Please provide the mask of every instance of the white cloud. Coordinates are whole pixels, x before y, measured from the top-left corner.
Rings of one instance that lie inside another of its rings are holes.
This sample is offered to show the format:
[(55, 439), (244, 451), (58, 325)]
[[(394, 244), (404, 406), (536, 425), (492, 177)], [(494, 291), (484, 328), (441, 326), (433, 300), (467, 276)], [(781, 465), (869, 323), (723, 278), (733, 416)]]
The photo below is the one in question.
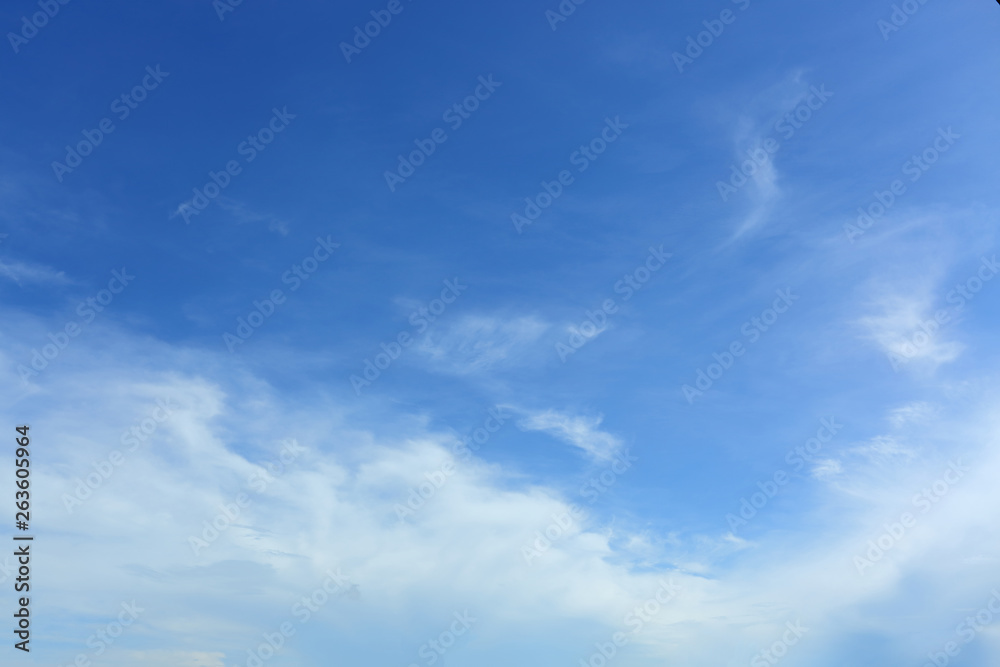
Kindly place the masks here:
[(923, 423), (932, 418), (938, 413), (935, 407), (924, 401), (916, 401), (891, 410), (889, 416), (890, 422), (897, 428), (903, 427), (912, 423)]
[(519, 426), (525, 430), (545, 432), (578, 448), (593, 458), (600, 460), (609, 460), (619, 452), (623, 444), (619, 438), (598, 428), (603, 420), (602, 416), (593, 417), (575, 416), (553, 410), (532, 413), (520, 421)]
[[(783, 195), (779, 183), (781, 176), (775, 162), (782, 157), (782, 151), (787, 151), (785, 144), (794, 140), (794, 135), (787, 139), (776, 127), (783, 117), (801, 104), (811, 95), (810, 84), (803, 79), (803, 72), (797, 70), (790, 73), (783, 79), (763, 91), (749, 103), (743, 102), (741, 115), (732, 122), (734, 129), (732, 162), (742, 177), (746, 178), (746, 184), (738, 187), (750, 201), (731, 240), (735, 240), (767, 224), (776, 205)], [(767, 139), (775, 140), (780, 146), (777, 152), (770, 154), (762, 148)], [(754, 164), (754, 169), (740, 170), (747, 160)], [(722, 180), (728, 183), (733, 171), (727, 167), (727, 172)], [(764, 160), (752, 158), (748, 151), (757, 156), (767, 156)], [(738, 196), (732, 193), (729, 199), (731, 205), (737, 205), (732, 199)], [(752, 170), (751, 176), (745, 175)], [(796, 132), (801, 128), (793, 128)]]
[(831, 478), (841, 473), (843, 469), (840, 461), (833, 459), (822, 459), (815, 462), (812, 471), (813, 476), (822, 479)]
[(860, 323), (866, 330), (866, 336), (877, 344), (890, 360), (894, 368), (902, 368), (913, 362), (919, 362), (923, 368), (933, 369), (958, 358), (964, 347), (958, 342), (947, 340), (947, 328), (934, 321), (933, 302), (927, 290), (905, 295), (894, 293), (882, 294), (873, 300), (872, 307), (877, 313), (861, 318)]
[(72, 284), (71, 280), (66, 277), (65, 273), (44, 265), (28, 262), (12, 262), (8, 263), (0, 262), (0, 274), (21, 286), (25, 284), (58, 285)]
[[(787, 520), (781, 535), (752, 540), (638, 529), (576, 520), (529, 566), (520, 549), (571, 505), (555, 489), (525, 485), (516, 471), (473, 459), (455, 462), (456, 471), (410, 520), (401, 523), (392, 508), (444, 462), (453, 460), (453, 436), (416, 428), (404, 439), (354, 431), (342, 422), (344, 409), (325, 399), (282, 398), (253, 376), (233, 375), (225, 383), (205, 377), (217, 357), (102, 331), (114, 354), (84, 354), (81, 364), (39, 377), (38, 400), (0, 403), (5, 424), (29, 420), (39, 441), (37, 530), (47, 538), (35, 561), (52, 593), (37, 600), (35, 614), (58, 621), (55, 633), (83, 641), (122, 600), (137, 599), (147, 610), (112, 660), (213, 667), (221, 662), (243, 664), (247, 650), (289, 618), (302, 635), (313, 629), (325, 641), (362, 643), (370, 664), (414, 661), (418, 645), (438, 634), (453, 611), (469, 608), (479, 619), (481, 647), (464, 646), (464, 658), (491, 667), (510, 656), (497, 653), (512, 636), (588, 656), (594, 644), (627, 627), (625, 615), (652, 596), (661, 577), (673, 578), (683, 588), (679, 597), (653, 616), (619, 659), (623, 667), (668, 660), (681, 665), (741, 664), (774, 641), (786, 621), (801, 618), (812, 633), (796, 650), (802, 664), (831, 666), (830, 650), (857, 628), (876, 634), (908, 658), (919, 657), (906, 638), (913, 633), (947, 633), (954, 625), (954, 609), (993, 586), (1000, 542), (984, 509), (999, 503), (996, 412), (955, 415), (955, 447), (978, 454), (971, 471), (873, 568), (859, 576), (851, 560), (908, 508), (912, 496), (940, 476), (948, 462), (912, 459), (881, 468), (861, 457), (837, 474), (838, 484), (818, 485), (819, 505)], [(61, 500), (120, 445), (120, 432), (143, 420), (157, 396), (173, 397), (179, 408), (70, 516)], [(527, 427), (552, 434), (594, 457), (606, 457), (621, 444), (594, 419), (545, 410), (525, 417)], [(304, 626), (291, 615), (292, 604), (318, 587), (327, 569), (341, 567), (361, 595), (333, 599)], [(195, 557), (189, 545), (242, 491), (253, 501), (211, 545)], [(264, 472), (290, 436), (307, 449), (261, 492), (247, 490), (250, 475)], [(904, 613), (913, 603), (896, 596), (908, 576), (941, 598), (918, 617)], [(328, 664), (304, 653), (311, 643), (300, 634), (269, 664)], [(883, 474), (877, 494), (855, 494), (860, 476)], [(410, 658), (396, 656), (379, 638), (389, 634), (412, 649)], [(887, 609), (877, 628), (869, 623), (872, 605)], [(69, 663), (77, 649), (51, 657)]]

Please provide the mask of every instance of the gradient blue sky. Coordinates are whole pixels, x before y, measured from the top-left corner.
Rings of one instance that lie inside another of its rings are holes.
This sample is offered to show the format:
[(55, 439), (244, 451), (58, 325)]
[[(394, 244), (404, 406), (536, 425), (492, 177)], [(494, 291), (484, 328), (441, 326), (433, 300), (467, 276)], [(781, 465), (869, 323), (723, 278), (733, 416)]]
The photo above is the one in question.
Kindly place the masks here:
[[(103, 665), (244, 666), (263, 638), (289, 619), (298, 629), (266, 665), (427, 665), (425, 646), (467, 609), (478, 621), (436, 663), (450, 665), (579, 665), (618, 631), (629, 635), (609, 665), (750, 666), (797, 621), (810, 629), (780, 661), (790, 667), (921, 665), (953, 639), (962, 649), (949, 665), (984, 667), (1000, 659), (1000, 617), (964, 643), (955, 627), (986, 605), (999, 582), (1000, 540), (996, 525), (999, 282), (992, 279), (1000, 209), (996, 175), (1000, 7), (986, 0), (929, 1), (891, 33), (892, 3), (586, 2), (552, 28), (559, 2), (445, 3), (401, 0), (402, 10), (348, 63), (340, 45), (389, 3), (246, 2), (221, 15), (211, 1), (68, 3), (27, 39), (1, 47), (0, 325), (5, 429), (29, 422), (34, 440), (36, 543), (33, 651), (17, 664), (68, 665), (79, 655)], [(355, 586), (301, 623), (289, 610), (339, 567)], [(210, 546), (195, 553), (189, 540), (243, 491), (253, 502)], [(393, 192), (384, 175), (438, 127), (448, 138)], [(86, 642), (133, 599), (146, 610), (101, 657)], [(232, 352), (223, 337), (277, 288), (286, 301)], [(511, 218), (566, 169), (574, 179), (532, 224), (517, 229)], [(372, 383), (355, 392), (351, 379), (403, 332), (413, 341)], [(232, 159), (240, 171), (203, 212), (185, 217), (185, 204)], [(106, 117), (115, 129), (69, 174), (52, 167)], [(779, 145), (736, 192), (720, 198), (718, 183), (771, 139)], [(454, 472), (414, 515), (400, 521), (398, 505), (444, 465)], [(857, 562), (905, 511), (917, 521), (871, 568)], [(681, 591), (636, 632), (625, 615), (654, 596), (664, 578)], [(295, 116), (251, 162), (239, 146), (271, 121), (275, 109)], [(125, 459), (79, 507), (65, 500), (116, 449)], [(120, 436), (155, 412), (157, 398), (175, 406), (147, 439), (130, 452)], [(727, 10), (725, 29), (680, 73), (675, 56)], [(576, 503), (587, 508), (529, 563), (523, 550)], [(500, 83), (456, 129), (443, 114), (480, 87), (480, 77)], [(149, 67), (167, 74), (125, 118), (111, 103), (142, 83)], [(729, 518), (777, 473), (786, 482), (743, 526)], [(135, 279), (89, 322), (87, 306), (122, 268)], [(338, 246), (297, 289), (289, 271), (313, 254), (318, 237)], [(17, 0), (0, 10), (4, 33), (19, 33), (38, 3)], [(849, 226), (899, 179), (891, 207), (860, 235)], [(611, 298), (611, 316), (577, 351), (565, 353), (584, 321)], [(303, 449), (262, 491), (253, 484), (291, 439)], [(786, 455), (818, 434), (824, 419), (842, 425), (807, 461)], [(487, 422), (491, 408), (506, 420), (472, 455), (459, 444)], [(468, 287), (431, 322), (416, 317), (447, 289), (445, 280)], [(964, 471), (928, 509), (915, 498), (954, 466)], [(578, 152), (612, 123), (621, 132), (602, 154), (582, 163)], [(31, 361), (70, 322), (82, 328), (52, 359)], [(710, 365), (736, 342), (742, 352), (721, 375)], [(641, 289), (631, 294), (620, 280), (655, 265)], [(771, 326), (769, 309), (790, 289), (790, 305)], [(927, 149), (937, 160), (924, 171), (909, 161)], [(615, 482), (597, 493), (581, 489), (602, 474)], [(0, 461), (4, 484), (14, 483), (10, 456)], [(718, 376), (695, 396), (699, 371)]]

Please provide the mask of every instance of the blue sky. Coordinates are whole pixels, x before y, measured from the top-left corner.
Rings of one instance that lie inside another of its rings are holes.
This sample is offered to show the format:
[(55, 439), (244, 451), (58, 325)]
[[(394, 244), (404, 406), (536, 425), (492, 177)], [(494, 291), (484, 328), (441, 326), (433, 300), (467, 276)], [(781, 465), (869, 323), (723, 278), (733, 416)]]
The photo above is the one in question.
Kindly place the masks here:
[[(0, 64), (8, 100), (0, 109), (0, 324), (4, 425), (31, 424), (36, 542), (32, 651), (23, 664), (186, 665), (543, 665), (907, 665), (992, 666), (1000, 655), (1000, 620), (960, 626), (992, 602), (1000, 542), (990, 510), (997, 506), (998, 251), (996, 167), (1000, 10), (990, 2), (800, 3), (507, 2), (502, 4), (209, 2), (65, 4), (16, 1), (0, 11), (7, 43)], [(143, 610), (99, 656), (100, 636), (132, 602)], [(327, 600), (307, 616), (294, 604), (319, 590)], [(265, 640), (293, 627), (269, 657)]]

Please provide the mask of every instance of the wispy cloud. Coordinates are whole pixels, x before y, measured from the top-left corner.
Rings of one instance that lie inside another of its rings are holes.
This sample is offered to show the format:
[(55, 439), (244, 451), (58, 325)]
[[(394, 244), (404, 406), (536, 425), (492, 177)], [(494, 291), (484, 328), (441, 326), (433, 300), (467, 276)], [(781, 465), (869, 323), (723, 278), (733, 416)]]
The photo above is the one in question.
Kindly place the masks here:
[(66, 277), (65, 273), (44, 265), (28, 262), (0, 262), (0, 274), (22, 287), (26, 284), (53, 285), (63, 285), (72, 284), (73, 281)]
[(231, 214), (241, 223), (245, 224), (260, 223), (267, 223), (268, 230), (276, 232), (283, 236), (287, 236), (289, 232), (289, 222), (278, 217), (252, 208), (245, 203), (222, 195), (217, 200), (219, 207)]
[(926, 292), (905, 294), (891, 293), (876, 297), (871, 305), (876, 314), (861, 318), (860, 322), (866, 331), (866, 337), (875, 342), (893, 363), (893, 367), (897, 368), (908, 362), (916, 361), (931, 369), (957, 359), (963, 351), (963, 346), (957, 342), (947, 340), (947, 331), (934, 321), (933, 301)]
[(518, 423), (523, 430), (544, 432), (572, 445), (595, 459), (608, 460), (614, 457), (624, 444), (618, 437), (599, 429), (604, 416), (589, 417), (572, 415), (552, 410), (530, 414)]
[[(327, 399), (285, 402), (260, 380), (240, 376), (224, 386), (205, 377), (216, 356), (108, 332), (114, 355), (87, 354), (59, 379), (60, 391), (7, 419), (47, 424), (49, 466), (38, 469), (39, 483), (57, 491), (39, 498), (40, 529), (52, 537), (52, 550), (71, 550), (90, 577), (81, 580), (72, 569), (52, 569), (50, 584), (65, 593), (46, 615), (68, 619), (60, 634), (91, 635), (87, 619), (142, 595), (155, 601), (156, 635), (136, 631), (132, 647), (151, 663), (217, 667), (222, 652), (229, 663), (260, 643), (260, 634), (285, 619), (276, 613), (313, 589), (327, 567), (343, 567), (362, 592), (362, 600), (333, 599), (315, 621), (323, 632), (375, 637), (389, 629), (417, 645), (440, 632), (433, 615), (471, 606), (499, 637), (524, 627), (563, 627), (568, 616), (619, 632), (626, 614), (653, 593), (662, 577), (674, 578), (684, 593), (650, 620), (636, 640), (650, 655), (684, 664), (723, 664), (727, 655), (768, 646), (790, 615), (801, 616), (813, 632), (801, 652), (821, 667), (836, 664), (822, 657), (829, 643), (841, 642), (859, 608), (899, 603), (903, 578), (920, 573), (927, 585), (946, 593), (948, 603), (915, 622), (921, 632), (952, 623), (949, 605), (977, 590), (984, 570), (994, 563), (954, 565), (965, 554), (996, 554), (996, 531), (974, 529), (989, 518), (978, 510), (1000, 503), (994, 481), (1000, 462), (994, 453), (997, 430), (991, 421), (961, 416), (955, 436), (983, 455), (972, 470), (877, 567), (860, 577), (851, 563), (917, 493), (946, 469), (947, 463), (904, 457), (892, 466), (879, 465), (869, 456), (852, 456), (850, 467), (821, 461), (817, 467), (819, 506), (802, 516), (789, 517), (782, 536), (765, 541), (652, 530), (643, 517), (606, 526), (587, 519), (574, 521), (529, 568), (518, 551), (540, 530), (570, 512), (570, 501), (550, 487), (518, 484), (516, 471), (474, 459), (457, 463), (452, 435), (430, 433), (415, 424), (406, 438), (360, 433), (330, 421), (343, 410)], [(62, 501), (119, 445), (118, 434), (143, 419), (157, 396), (173, 397), (174, 414), (69, 516)], [(550, 434), (596, 460), (605, 460), (621, 447), (621, 439), (601, 428), (603, 419), (544, 409), (522, 417), (521, 428)], [(446, 461), (453, 471), (408, 524), (398, 524), (393, 506), (407, 490), (427, 483)], [(265, 472), (289, 436), (306, 449), (261, 491), (247, 485), (252, 475)], [(242, 491), (253, 499), (235, 522), (220, 521), (217, 538), (205, 530)], [(850, 480), (874, 472), (884, 476), (877, 495), (853, 491), (871, 487)], [(210, 536), (211, 546), (194, 556), (189, 545), (190, 536)], [(874, 451), (895, 455), (900, 447), (881, 439), (868, 443)], [(592, 646), (592, 629), (564, 639), (571, 645)], [(719, 563), (719, 553), (744, 555), (737, 565)], [(162, 655), (182, 638), (195, 648)], [(895, 643), (898, 629), (885, 626), (878, 636)], [(238, 612), (217, 603), (237, 598)], [(102, 596), (93, 597), (93, 581), (102, 582)], [(78, 539), (83, 525), (89, 540)]]
[(507, 320), (499, 316), (472, 315), (462, 317), (452, 324), (443, 324), (440, 328), (432, 330), (419, 346), (420, 351), (425, 355), (436, 370), (461, 375), (480, 373), (501, 365), (514, 362), (520, 354), (525, 353), (525, 347), (539, 339), (549, 327), (549, 324), (529, 315)]
[[(731, 186), (733, 178), (738, 182), (745, 179), (745, 185), (734, 185), (748, 193), (746, 208), (731, 240), (736, 240), (768, 223), (775, 208), (784, 193), (780, 186), (781, 176), (776, 163), (789, 151), (785, 146), (803, 126), (803, 119), (793, 117), (800, 109), (811, 116), (817, 108), (815, 100), (821, 99), (814, 92), (818, 89), (805, 80), (804, 72), (796, 69), (780, 81), (764, 90), (743, 107), (740, 115), (733, 124), (733, 164), (726, 176)], [(769, 144), (773, 150), (764, 150)]]

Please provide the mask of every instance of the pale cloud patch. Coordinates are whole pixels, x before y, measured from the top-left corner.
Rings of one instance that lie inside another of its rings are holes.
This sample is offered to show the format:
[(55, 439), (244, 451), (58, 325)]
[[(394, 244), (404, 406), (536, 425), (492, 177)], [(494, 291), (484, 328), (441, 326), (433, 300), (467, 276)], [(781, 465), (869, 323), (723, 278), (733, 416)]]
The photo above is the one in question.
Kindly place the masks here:
[(889, 412), (889, 420), (897, 429), (907, 425), (915, 423), (923, 423), (936, 416), (937, 410), (930, 404), (926, 402), (913, 402), (892, 410)]
[[(779, 131), (778, 126), (786, 116), (809, 98), (812, 93), (810, 84), (804, 80), (804, 73), (797, 69), (769, 88), (763, 91), (749, 103), (734, 124), (732, 161), (722, 182), (749, 193), (749, 205), (731, 240), (735, 240), (750, 232), (767, 224), (777, 203), (784, 193), (779, 185), (781, 177), (775, 162), (781, 155), (785, 143), (794, 140), (794, 133), (790, 138), (784, 134), (786, 130)], [(768, 139), (774, 140), (779, 146), (778, 151), (772, 154), (766, 151), (763, 146)], [(734, 177), (739, 183), (741, 178), (746, 179), (746, 184), (741, 186), (731, 183)], [(803, 124), (798, 123), (799, 127), (787, 125), (797, 133)], [(741, 169), (748, 161), (750, 166), (745, 170)], [(729, 195), (729, 200), (738, 195), (734, 193)], [(732, 165), (736, 167), (736, 176), (732, 170)]]
[(609, 460), (619, 452), (623, 445), (619, 438), (599, 428), (603, 420), (603, 416), (589, 417), (571, 415), (552, 410), (530, 414), (519, 422), (521, 428), (528, 431), (541, 431), (570, 444), (597, 460)]
[(865, 457), (875, 463), (889, 463), (897, 459), (914, 459), (918, 453), (912, 448), (904, 445), (891, 436), (881, 435), (873, 438), (865, 444), (850, 449), (852, 453)]
[[(873, 568), (859, 574), (852, 561), (909, 508), (911, 497), (943, 475), (949, 463), (920, 459), (887, 471), (864, 456), (851, 458), (857, 467), (840, 476), (885, 475), (877, 493), (859, 494), (824, 484), (815, 512), (789, 516), (780, 534), (751, 545), (727, 535), (723, 560), (705, 548), (712, 540), (690, 532), (670, 509), (660, 515), (679, 529), (645, 525), (638, 530), (581, 519), (553, 535), (550, 546), (528, 565), (521, 548), (570, 510), (570, 500), (551, 487), (519, 483), (516, 468), (454, 458), (454, 438), (415, 427), (407, 438), (355, 432), (330, 420), (344, 410), (326, 398), (282, 400), (259, 379), (233, 375), (225, 388), (206, 377), (219, 355), (182, 350), (147, 339), (120, 338), (109, 332), (113, 356), (83, 355), (82, 365), (66, 371), (42, 400), (0, 411), (8, 424), (27, 419), (45, 429), (45, 463), (38, 470), (38, 529), (50, 542), (37, 561), (54, 593), (38, 600), (38, 615), (61, 620), (60, 636), (87, 638), (121, 600), (137, 599), (148, 610), (129, 638), (134, 664), (218, 667), (219, 651), (233, 664), (288, 618), (292, 603), (316, 589), (327, 569), (341, 567), (362, 593), (358, 599), (333, 596), (307, 629), (336, 643), (358, 638), (362, 648), (345, 659), (390, 665), (377, 641), (388, 634), (415, 648), (440, 632), (453, 611), (471, 607), (484, 631), (501, 638), (536, 633), (546, 638), (540, 649), (559, 644), (585, 661), (595, 642), (632, 629), (627, 614), (654, 597), (661, 579), (674, 580), (681, 590), (631, 636), (630, 649), (670, 664), (748, 664), (752, 655), (780, 637), (786, 621), (800, 619), (812, 632), (795, 650), (800, 663), (830, 666), (829, 647), (845, 642), (876, 606), (886, 610), (873, 634), (909, 659), (912, 633), (949, 632), (957, 609), (985, 603), (994, 582), (999, 541), (988, 509), (999, 503), (996, 408), (955, 416), (954, 455), (972, 449), (968, 471)], [(119, 444), (119, 433), (145, 417), (153, 398), (175, 397), (175, 413), (70, 516), (61, 499)], [(188, 540), (221, 513), (290, 436), (307, 449), (288, 465), (207, 548), (194, 554)], [(526, 415), (525, 423), (598, 458), (621, 444), (601, 427), (601, 419), (547, 411)], [(453, 462), (455, 470), (408, 523), (399, 523), (393, 508), (445, 462)], [(917, 576), (936, 602), (914, 617), (906, 583)], [(291, 639), (278, 660), (304, 665), (325, 664), (293, 655), (308, 648), (303, 633)], [(462, 657), (472, 664), (492, 664), (484, 649), (466, 643)], [(662, 464), (662, 484), (671, 484), (676, 472), (669, 461)], [(643, 664), (635, 653), (622, 654), (622, 664)], [(897, 448), (882, 441), (874, 448), (893, 452)], [(71, 552), (74, 568), (58, 565)], [(157, 363), (182, 372), (156, 372)]]
[(267, 222), (268, 230), (276, 232), (282, 236), (287, 236), (289, 232), (289, 226), (288, 222), (273, 215), (255, 209), (243, 202), (224, 196), (220, 196), (216, 200), (220, 208), (231, 214), (238, 222), (245, 224)]
[(72, 284), (71, 280), (66, 277), (65, 273), (44, 265), (27, 262), (0, 262), (0, 274), (20, 286), (27, 284), (52, 285), (63, 285)]
[(530, 315), (509, 320), (494, 316), (471, 315), (460, 318), (454, 323), (431, 331), (417, 347), (437, 369), (460, 375), (473, 374), (487, 371), (496, 366), (515, 361), (528, 345), (538, 340), (550, 326)]
[(876, 343), (887, 357), (893, 368), (899, 369), (914, 361), (920, 362), (926, 367), (933, 369), (940, 365), (953, 361), (959, 357), (964, 348), (959, 342), (945, 340), (945, 326), (935, 322), (931, 299), (922, 295), (903, 296), (896, 293), (879, 297), (873, 305), (877, 313), (860, 319), (860, 323), (866, 331), (866, 337)]
[(816, 461), (812, 469), (812, 475), (818, 479), (825, 480), (832, 478), (842, 473), (843, 468), (839, 460), (833, 459), (824, 459)]

